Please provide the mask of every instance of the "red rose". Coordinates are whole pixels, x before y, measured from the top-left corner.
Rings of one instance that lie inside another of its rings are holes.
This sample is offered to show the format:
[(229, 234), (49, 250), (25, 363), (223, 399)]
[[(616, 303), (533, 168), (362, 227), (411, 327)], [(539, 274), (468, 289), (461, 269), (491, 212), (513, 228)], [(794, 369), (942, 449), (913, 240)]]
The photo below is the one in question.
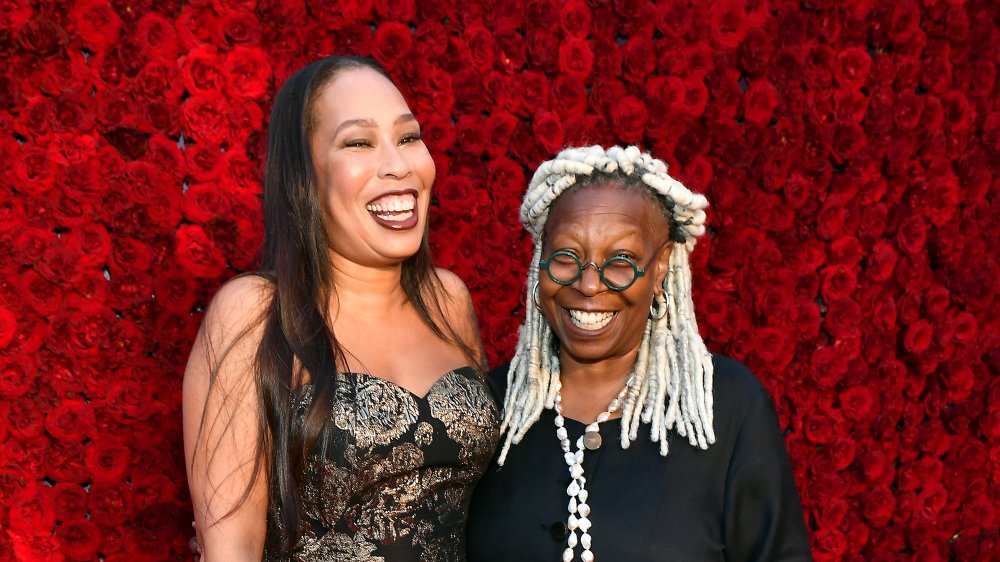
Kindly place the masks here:
[(89, 505), (91, 520), (98, 521), (106, 525), (121, 525), (134, 515), (134, 508), (131, 491), (126, 483), (109, 484), (95, 483), (89, 493), (90, 501)]
[(31, 481), (24, 487), (14, 493), (10, 506), (9, 517), (10, 530), (25, 534), (40, 533), (47, 533), (55, 524), (55, 511), (51, 496), (35, 481)]
[(557, 153), (564, 145), (565, 135), (561, 122), (557, 114), (552, 111), (541, 111), (535, 114), (533, 125), (533, 129), (535, 136), (546, 151), (553, 154)]
[(413, 47), (413, 34), (408, 26), (394, 21), (386, 21), (379, 24), (375, 35), (373, 56), (387, 69), (391, 71), (404, 59), (409, 55)]
[(117, 238), (114, 242), (114, 260), (112, 264), (122, 271), (146, 271), (151, 267), (153, 256), (151, 250), (146, 244), (138, 240), (123, 237)]
[(213, 279), (223, 274), (226, 270), (226, 259), (201, 227), (196, 225), (186, 224), (177, 229), (176, 236), (177, 243), (175, 253), (179, 265), (196, 277), (207, 279)]
[(65, 47), (68, 38), (65, 30), (46, 16), (39, 13), (30, 18), (20, 29), (16, 36), (17, 44), (21, 48), (40, 57), (45, 58), (55, 55)]
[(789, 90), (794, 87), (798, 87), (802, 79), (802, 68), (803, 62), (798, 47), (784, 46), (773, 57), (768, 74), (769, 79), (778, 86), (782, 90)]
[(184, 195), (181, 209), (186, 217), (193, 222), (203, 223), (224, 215), (230, 210), (229, 200), (217, 186), (210, 184), (195, 184), (190, 186)]
[(324, 28), (332, 30), (341, 30), (360, 22), (366, 21), (369, 17), (375, 0), (360, 0), (352, 2), (330, 4), (317, 0), (306, 0), (306, 7), (309, 13), (318, 18), (320, 25)]
[(455, 143), (457, 139), (457, 135), (454, 125), (449, 121), (442, 118), (437, 115), (433, 115), (423, 121), (422, 126), (422, 136), (426, 145), (432, 152), (439, 153), (443, 153), (450, 149)]
[(54, 536), (46, 532), (28, 532), (20, 533), (7, 531), (13, 545), (14, 560), (28, 560), (40, 562), (64, 562), (65, 558), (61, 552), (59, 544)]
[(537, 69), (543, 72), (551, 72), (559, 68), (561, 51), (559, 38), (558, 34), (552, 33), (547, 30), (535, 28), (528, 31), (527, 35), (528, 53), (534, 62)]
[(872, 304), (871, 309), (872, 326), (885, 333), (894, 335), (897, 333), (896, 324), (898, 314), (895, 302), (891, 295), (884, 293), (880, 293)]
[(897, 232), (897, 246), (902, 250), (908, 254), (913, 255), (924, 251), (926, 244), (927, 232), (923, 221), (919, 215), (912, 215), (904, 219)]
[(665, 3), (657, 3), (655, 7), (655, 24), (657, 29), (667, 37), (675, 40), (684, 36), (692, 29), (694, 22), (700, 19), (694, 15), (703, 16), (700, 12), (705, 9), (702, 5), (683, 2), (667, 2)]
[(953, 314), (948, 320), (948, 331), (953, 334), (955, 341), (965, 345), (975, 341), (978, 331), (978, 327), (976, 319), (974, 315), (967, 311), (961, 311)]
[(757, 27), (750, 30), (745, 36), (739, 46), (739, 58), (742, 68), (751, 74), (757, 74), (766, 69), (775, 52), (775, 45), (769, 33), (763, 27)]
[(826, 239), (835, 239), (841, 237), (845, 232), (845, 228), (847, 224), (848, 211), (840, 197), (831, 196), (824, 203), (820, 211), (816, 224), (816, 231), (819, 236)]
[(509, 111), (518, 111), (520, 104), (520, 94), (517, 81), (514, 76), (496, 71), (490, 71), (483, 79), (483, 88), (486, 94), (486, 99), (493, 107)]
[(585, 81), (589, 76), (593, 67), (594, 59), (594, 55), (587, 41), (576, 37), (569, 37), (564, 40), (559, 47), (559, 66), (560, 72), (569, 78), (576, 81)]
[(491, 157), (495, 157), (504, 154), (508, 151), (511, 138), (518, 123), (518, 119), (506, 111), (500, 111), (491, 114), (487, 119), (486, 123), (486, 127), (489, 137), (486, 147), (487, 154)]
[(84, 464), (79, 444), (54, 441), (46, 451), (45, 477), (55, 481), (70, 483), (79, 486), (91, 480), (91, 476)]
[(219, 93), (214, 92), (200, 95), (193, 95), (181, 104), (181, 119), (185, 134), (196, 140), (202, 140), (216, 144), (220, 144), (226, 141), (229, 134), (228, 114), (230, 110), (226, 101)]
[(476, 156), (480, 155), (485, 151), (487, 143), (487, 133), (484, 120), (481, 116), (475, 115), (462, 115), (455, 125), (455, 132), (458, 144), (462, 152), (469, 155)]
[(102, 440), (91, 443), (86, 450), (85, 461), (95, 483), (106, 484), (113, 484), (124, 481), (131, 464), (131, 452), (128, 447), (114, 441)]
[(643, 37), (631, 37), (621, 49), (624, 72), (622, 77), (629, 82), (640, 84), (645, 82), (654, 72), (656, 65), (656, 53), (651, 39)]
[(755, 125), (762, 126), (770, 121), (778, 104), (778, 95), (776, 87), (766, 80), (756, 80), (751, 82), (741, 98), (741, 105), (743, 114), (746, 120)]
[(82, 517), (80, 518), (61, 522), (56, 531), (56, 537), (64, 553), (72, 560), (94, 560), (102, 542), (102, 535), (100, 527), (93, 522)]
[(430, 66), (420, 74), (414, 87), (414, 96), (409, 97), (414, 106), (414, 114), (421, 115), (440, 114), (445, 115), (450, 114), (455, 104), (455, 95), (452, 76), (437, 66)]
[(586, 88), (582, 82), (560, 74), (551, 84), (550, 95), (553, 108), (558, 112), (564, 123), (575, 120), (583, 116), (586, 111)]
[(96, 123), (93, 111), (94, 101), (92, 97), (79, 95), (75, 96), (69, 95), (63, 95), (56, 99), (51, 130), (58, 133), (71, 133), (77, 135), (91, 131)]
[(0, 355), (0, 396), (10, 399), (22, 396), (34, 387), (37, 375), (37, 368), (34, 360), (29, 357), (21, 357), (16, 360)]
[(616, 134), (622, 141), (630, 143), (638, 143), (642, 140), (648, 115), (645, 104), (635, 96), (627, 96), (610, 108), (610, 118)]
[(823, 282), (821, 288), (821, 293), (824, 299), (828, 302), (846, 298), (852, 294), (857, 287), (857, 281), (856, 274), (849, 268), (842, 266), (833, 266), (826, 268), (823, 272)]
[(263, 33), (259, 19), (253, 11), (238, 11), (234, 10), (224, 15), (222, 20), (218, 27), (218, 31), (221, 32), (221, 43), (228, 47), (239, 46), (259, 46), (263, 38)]
[(824, 528), (816, 531), (811, 537), (811, 542), (817, 556), (817, 560), (840, 560), (846, 554), (848, 546), (847, 539), (842, 532), (836, 529)]
[(835, 337), (847, 337), (858, 333), (862, 315), (860, 307), (857, 302), (849, 298), (845, 298), (828, 304), (828, 309), (824, 324), (827, 330)]
[(487, 167), (487, 190), (491, 193), (500, 193), (520, 190), (526, 183), (522, 167), (511, 159), (502, 156), (491, 161)]
[(737, 48), (748, 30), (747, 14), (744, 10), (744, 3), (732, 1), (709, 4), (709, 29), (712, 42), (722, 47), (729, 48)]
[(701, 116), (704, 112), (709, 99), (709, 89), (701, 79), (689, 79), (684, 82), (685, 89), (682, 103), (678, 110), (681, 115), (690, 119), (695, 119)]
[(787, 344), (789, 340), (784, 329), (773, 327), (765, 327), (755, 331), (753, 338), (754, 349), (759, 357), (765, 362), (773, 365), (778, 368), (785, 366), (792, 359), (792, 355), (788, 353)]
[(58, 440), (79, 443), (92, 431), (95, 420), (93, 411), (88, 404), (80, 400), (65, 400), (47, 413), (45, 424), (47, 432)]
[(157, 12), (148, 11), (139, 20), (132, 36), (138, 43), (143, 55), (152, 60), (176, 60), (179, 50), (178, 40), (174, 22)]
[(971, 393), (975, 385), (976, 377), (969, 362), (964, 358), (955, 358), (948, 363), (940, 372), (941, 379), (948, 391), (948, 395), (951, 400), (959, 401), (968, 397)]
[(223, 79), (226, 86), (226, 92), (230, 97), (238, 99), (242, 98), (251, 99), (261, 98), (267, 93), (271, 77), (271, 68), (267, 56), (259, 48), (238, 46), (226, 55), (223, 71)]
[(9, 181), (18, 192), (36, 197), (41, 196), (56, 185), (58, 174), (67, 164), (64, 158), (54, 151), (41, 148), (27, 144), (19, 149), (20, 154), (13, 153), (12, 165), (8, 172), (10, 176)]
[(60, 482), (48, 489), (57, 519), (61, 521), (66, 521), (71, 519), (82, 518), (86, 516), (88, 497), (87, 491), (80, 485), (73, 483)]
[(934, 331), (932, 325), (926, 320), (921, 318), (909, 326), (906, 331), (903, 342), (904, 346), (911, 354), (918, 355), (927, 350), (931, 343)]
[(590, 33), (590, 28), (594, 21), (594, 16), (584, 0), (569, 0), (563, 3), (559, 11), (559, 25), (566, 34), (581, 39), (585, 39)]
[(860, 126), (854, 123), (838, 123), (834, 128), (832, 150), (832, 155), (837, 162), (842, 162), (855, 156), (867, 146), (867, 138)]
[(157, 101), (164, 101), (171, 104), (175, 104), (179, 102), (184, 91), (181, 76), (175, 63), (165, 61), (161, 59), (154, 59), (144, 65), (138, 74), (133, 80), (131, 90), (137, 101), (144, 104)]
[(214, 46), (201, 44), (188, 52), (178, 60), (184, 85), (191, 95), (203, 95), (221, 92), (225, 82), (221, 70), (223, 66), (223, 58), (217, 51)]
[(18, 326), (18, 320), (16, 314), (0, 305), (0, 349), (4, 349), (10, 344), (17, 332)]
[(891, 490), (884, 486), (877, 486), (864, 497), (862, 514), (868, 524), (873, 527), (878, 528), (886, 526), (891, 520), (895, 510), (895, 499)]

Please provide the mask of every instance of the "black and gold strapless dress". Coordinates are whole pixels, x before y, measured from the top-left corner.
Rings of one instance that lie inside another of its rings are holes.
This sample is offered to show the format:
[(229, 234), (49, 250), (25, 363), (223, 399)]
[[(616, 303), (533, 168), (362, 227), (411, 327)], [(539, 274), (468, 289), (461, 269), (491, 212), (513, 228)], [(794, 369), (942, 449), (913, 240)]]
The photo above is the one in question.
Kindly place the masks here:
[[(342, 561), (460, 561), (466, 559), (465, 527), (472, 490), (491, 461), (498, 439), (498, 410), (482, 377), (470, 366), (447, 372), (422, 397), (384, 379), (365, 374), (340, 373), (324, 455), (310, 458), (307, 469), (308, 481), (303, 493), (308, 528), (291, 559), (298, 562)], [(295, 400), (300, 418), (312, 398), (300, 389)]]

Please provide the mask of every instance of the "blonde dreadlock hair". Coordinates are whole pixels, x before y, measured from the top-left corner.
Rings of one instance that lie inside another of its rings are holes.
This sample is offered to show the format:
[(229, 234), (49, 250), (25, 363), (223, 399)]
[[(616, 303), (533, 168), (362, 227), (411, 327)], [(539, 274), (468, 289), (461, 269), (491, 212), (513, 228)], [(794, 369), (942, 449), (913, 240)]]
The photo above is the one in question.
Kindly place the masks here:
[[(535, 246), (527, 283), (528, 293), (526, 302), (531, 303), (538, 281), (544, 229), (551, 206), (559, 196), (575, 185), (605, 179), (613, 182), (646, 187), (667, 208), (673, 245), (662, 293), (655, 297), (636, 360), (633, 383), (623, 405), (620, 441), (623, 449), (636, 439), (640, 422), (651, 425), (651, 441), (660, 443), (660, 455), (668, 455), (668, 432), (674, 428), (694, 446), (704, 449), (716, 441), (713, 426), (713, 362), (699, 334), (693, 307), (689, 258), (697, 237), (704, 233), (706, 197), (690, 190), (667, 174), (666, 164), (633, 146), (627, 148), (591, 146), (564, 149), (552, 160), (543, 163), (534, 174), (523, 201), (520, 214), (521, 222), (532, 235)], [(498, 461), (502, 465), (512, 444), (517, 444), (540, 415), (543, 408), (552, 409), (559, 379), (559, 361), (551, 329), (538, 308), (529, 304), (508, 374), (502, 430), (506, 435)]]

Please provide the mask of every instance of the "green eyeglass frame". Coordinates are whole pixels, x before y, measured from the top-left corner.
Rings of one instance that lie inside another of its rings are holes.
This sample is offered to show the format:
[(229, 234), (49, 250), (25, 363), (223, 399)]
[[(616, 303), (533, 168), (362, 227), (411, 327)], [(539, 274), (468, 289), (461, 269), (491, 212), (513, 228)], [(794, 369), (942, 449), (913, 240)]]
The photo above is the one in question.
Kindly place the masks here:
[[(584, 270), (588, 267), (594, 266), (605, 286), (614, 291), (623, 291), (629, 288), (641, 277), (645, 275), (647, 268), (641, 268), (630, 258), (623, 256), (614, 256), (605, 261), (603, 265), (599, 266), (592, 261), (585, 264), (573, 252), (566, 250), (558, 250), (549, 255), (547, 259), (539, 261), (539, 269), (545, 270), (549, 278), (554, 282), (563, 286), (571, 285), (581, 278)], [(551, 271), (550, 264), (557, 256), (565, 256), (573, 260), (577, 266), (577, 273), (569, 280), (557, 278)], [(619, 266), (626, 264), (631, 267), (633, 274), (631, 280), (624, 284), (616, 284), (609, 281), (604, 274), (609, 265)]]

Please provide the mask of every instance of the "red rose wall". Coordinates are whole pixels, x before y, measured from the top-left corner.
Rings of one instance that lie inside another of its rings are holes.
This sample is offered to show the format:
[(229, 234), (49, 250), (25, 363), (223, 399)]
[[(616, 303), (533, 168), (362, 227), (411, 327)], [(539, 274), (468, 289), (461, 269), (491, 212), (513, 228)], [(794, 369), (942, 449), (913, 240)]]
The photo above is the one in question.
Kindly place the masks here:
[(1000, 11), (991, 0), (746, 1), (500, 0), (469, 4), (447, 0), (298, 0), (94, 0), (43, 2), (0, 0), (0, 548), (0, 560), (170, 560), (186, 558), (191, 528), (180, 432), (180, 391), (183, 367), (204, 308), (223, 280), (252, 267), (263, 229), (258, 194), (270, 102), (277, 86), (296, 68), (321, 55), (342, 51), (372, 55), (391, 70), (418, 116), (439, 169), (431, 235), (437, 261), (460, 275), (471, 289), (492, 364), (510, 356), (521, 316), (529, 245), (516, 217), (521, 194), (534, 167), (567, 143), (639, 143), (670, 163), (672, 173), (709, 197), (711, 232), (694, 253), (696, 307), (708, 346), (747, 362), (776, 399), (818, 560), (997, 560), (1000, 552), (1000, 307), (997, 233), (1000, 229), (1000, 104), (997, 100)]

